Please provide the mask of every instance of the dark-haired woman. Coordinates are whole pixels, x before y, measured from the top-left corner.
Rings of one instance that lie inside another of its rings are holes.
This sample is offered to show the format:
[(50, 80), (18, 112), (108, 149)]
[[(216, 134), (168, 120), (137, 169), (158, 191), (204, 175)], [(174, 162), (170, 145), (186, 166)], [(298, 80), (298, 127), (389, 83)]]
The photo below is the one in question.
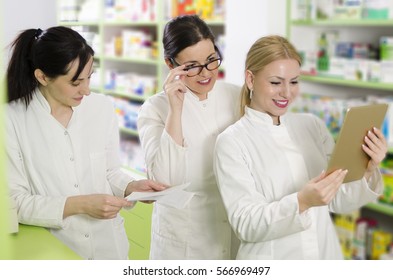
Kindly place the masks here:
[(162, 190), (164, 186), (149, 180), (136, 181), (131, 177), (121, 171), (118, 154), (118, 123), (111, 101), (102, 95), (90, 93), (89, 83), (93, 70), (93, 61), (94, 51), (78, 33), (67, 27), (53, 27), (44, 31), (37, 29), (29, 29), (20, 33), (12, 44), (12, 56), (7, 70), (8, 100), (6, 115), (6, 124), (9, 190), (11, 196), (17, 203), (19, 223), (46, 227), (59, 239), (85, 259), (128, 259), (129, 246), (122, 219), (119, 214), (120, 208), (132, 206), (124, 197), (134, 191), (147, 191)]
[(240, 87), (217, 81), (218, 69), (223, 58), (215, 43), (215, 38), (208, 26), (198, 16), (179, 16), (167, 23), (164, 30), (163, 41), (165, 61), (170, 70), (164, 85), (164, 91), (153, 96), (143, 104), (138, 120), (139, 133), (145, 156), (149, 178), (153, 179), (172, 186), (190, 182), (186, 190), (195, 194), (185, 209), (177, 209), (156, 202), (153, 209), (150, 259), (230, 259), (236, 255), (237, 240), (233, 235), (217, 187), (213, 171), (213, 150), (217, 135), (237, 119), (240, 99)]

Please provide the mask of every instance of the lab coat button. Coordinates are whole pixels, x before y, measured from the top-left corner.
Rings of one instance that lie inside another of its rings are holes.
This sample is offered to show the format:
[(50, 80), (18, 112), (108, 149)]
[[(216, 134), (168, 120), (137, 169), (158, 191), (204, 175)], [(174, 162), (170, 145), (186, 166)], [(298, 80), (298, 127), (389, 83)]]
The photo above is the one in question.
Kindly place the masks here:
[(64, 135), (68, 135), (68, 132), (66, 131), (65, 130)]
[(85, 234), (85, 237), (88, 238), (89, 238), (89, 234)]
[(71, 155), (70, 160), (70, 161), (74, 161), (74, 159)]
[(74, 187), (77, 188), (79, 187), (78, 184), (74, 184)]

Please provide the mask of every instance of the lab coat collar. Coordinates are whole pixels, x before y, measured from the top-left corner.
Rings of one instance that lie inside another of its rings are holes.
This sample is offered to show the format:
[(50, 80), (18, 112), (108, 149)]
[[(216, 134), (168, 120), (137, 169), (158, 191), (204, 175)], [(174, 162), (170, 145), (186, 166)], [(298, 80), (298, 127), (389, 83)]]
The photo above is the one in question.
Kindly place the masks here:
[(200, 101), (200, 100), (197, 94), (193, 93), (191, 90), (187, 88), (186, 96), (187, 94), (193, 102), (204, 103), (206, 103), (210, 101), (208, 100), (213, 98), (211, 97), (215, 95), (211, 93), (214, 92), (217, 82), (217, 80), (211, 91), (207, 93), (207, 98), (204, 100)]
[[(34, 94), (38, 103), (46, 112), (51, 113), (51, 109), (49, 104), (45, 97), (43, 95), (41, 91), (37, 88)], [(33, 96), (33, 100), (35, 99)]]
[[(266, 113), (255, 110), (247, 106), (246, 105), (245, 112), (245, 116), (251, 120), (266, 124), (267, 125), (272, 125), (277, 126), (273, 124), (273, 120), (271, 116)], [(285, 122), (286, 116), (284, 115), (282, 116), (280, 116), (280, 121), (281, 125)]]
[[(40, 90), (37, 88), (33, 94), (33, 102), (36, 98), (37, 100), (37, 101), (41, 108), (43, 108), (46, 112), (51, 113), (51, 108), (48, 102)], [(72, 107), (72, 110), (75, 112), (77, 109), (77, 107)], [(35, 99), (34, 97), (35, 95), (36, 97)], [(85, 96), (85, 98), (87, 97), (89, 96)]]

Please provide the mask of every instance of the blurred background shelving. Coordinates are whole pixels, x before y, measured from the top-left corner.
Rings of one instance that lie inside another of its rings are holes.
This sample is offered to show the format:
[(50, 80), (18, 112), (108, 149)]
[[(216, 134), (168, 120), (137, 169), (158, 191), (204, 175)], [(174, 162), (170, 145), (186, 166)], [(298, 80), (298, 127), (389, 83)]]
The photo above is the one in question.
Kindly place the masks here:
[(393, 97), (393, 1), (373, 1), (295, 0), (287, 0), (287, 36), (294, 43), (302, 57), (302, 96), (294, 106), (294, 110), (312, 112), (325, 120), (333, 135), (337, 136), (347, 107), (376, 102), (389, 103), (389, 111), (382, 127), (389, 144), (389, 152), (386, 159), (381, 166), (385, 189), (383, 194), (376, 203), (371, 203), (354, 212), (347, 215), (333, 215), (344, 254), (347, 259), (362, 259), (366, 258), (377, 259), (386, 254), (392, 244), (393, 224), (393, 166), (392, 162), (393, 140), (393, 115), (392, 111)]

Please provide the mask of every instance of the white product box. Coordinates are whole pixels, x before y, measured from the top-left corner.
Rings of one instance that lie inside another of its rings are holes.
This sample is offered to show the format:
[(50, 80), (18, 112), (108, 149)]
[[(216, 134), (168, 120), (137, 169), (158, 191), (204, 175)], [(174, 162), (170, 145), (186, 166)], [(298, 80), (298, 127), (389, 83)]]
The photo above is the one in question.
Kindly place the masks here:
[(386, 83), (393, 83), (393, 61), (381, 61), (381, 82)]

